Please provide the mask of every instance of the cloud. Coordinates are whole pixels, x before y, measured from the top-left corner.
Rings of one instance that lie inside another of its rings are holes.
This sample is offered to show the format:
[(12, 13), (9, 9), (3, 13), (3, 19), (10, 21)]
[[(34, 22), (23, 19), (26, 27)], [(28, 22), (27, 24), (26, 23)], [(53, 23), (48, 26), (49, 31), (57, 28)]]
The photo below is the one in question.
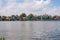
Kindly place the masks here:
[[(11, 15), (16, 14), (14, 15), (19, 14), (23, 12), (24, 12), (28, 15), (30, 13), (32, 13), (36, 15), (40, 15), (45, 13), (46, 12), (48, 14), (57, 14), (58, 13), (59, 15), (60, 11), (59, 13), (59, 6), (58, 8), (56, 7), (50, 8), (49, 5), (51, 2), (51, 0), (45, 0), (47, 1), (41, 0), (24, 0), (24, 1), (19, 3), (17, 2), (15, 1), (17, 0), (4, 0), (8, 2), (7, 3), (6, 6), (2, 8), (2, 6), (0, 10), (0, 15)], [(0, 2), (2, 2), (1, 0)]]
[(59, 15), (60, 17), (60, 10), (59, 12), (60, 8), (60, 5), (59, 7), (55, 6), (49, 9), (46, 10), (48, 10), (47, 14), (54, 15)]

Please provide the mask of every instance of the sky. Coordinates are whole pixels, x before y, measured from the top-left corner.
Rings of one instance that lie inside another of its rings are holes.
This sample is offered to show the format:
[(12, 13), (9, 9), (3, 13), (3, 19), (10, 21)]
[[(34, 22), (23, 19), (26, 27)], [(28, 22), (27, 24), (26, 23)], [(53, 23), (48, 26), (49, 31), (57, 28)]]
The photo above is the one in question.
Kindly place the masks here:
[(60, 17), (60, 0), (0, 0), (0, 16), (4, 16), (2, 15), (6, 16), (15, 15), (20, 15), (22, 13), (26, 13), (27, 15), (31, 13), (33, 13), (35, 15), (41, 15), (45, 14), (52, 15), (59, 15)]

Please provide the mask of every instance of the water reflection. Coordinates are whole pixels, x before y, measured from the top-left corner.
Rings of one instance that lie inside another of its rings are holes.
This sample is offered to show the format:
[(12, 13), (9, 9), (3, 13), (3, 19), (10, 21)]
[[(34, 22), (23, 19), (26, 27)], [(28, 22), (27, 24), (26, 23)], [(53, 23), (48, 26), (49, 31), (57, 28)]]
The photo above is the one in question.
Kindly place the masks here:
[(18, 22), (20, 21), (11, 22), (13, 21), (9, 22), (0, 22), (0, 36), (4, 36), (6, 40), (60, 40), (60, 22), (52, 21), (32, 21), (34, 22), (30, 21), (32, 22), (27, 21), (23, 22), (25, 21), (20, 22), (22, 21)]

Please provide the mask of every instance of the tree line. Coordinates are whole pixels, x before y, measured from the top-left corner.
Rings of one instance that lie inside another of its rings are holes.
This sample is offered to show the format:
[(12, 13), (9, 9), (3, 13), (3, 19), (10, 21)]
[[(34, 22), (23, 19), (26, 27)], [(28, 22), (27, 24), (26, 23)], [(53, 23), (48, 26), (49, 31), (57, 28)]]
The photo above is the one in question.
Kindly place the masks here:
[(20, 14), (19, 16), (17, 15), (5, 16), (0, 16), (0, 21), (47, 21), (56, 20), (60, 20), (60, 16), (54, 15), (56, 16), (46, 15), (48, 14), (41, 15), (37, 15), (39, 16), (34, 15), (31, 13), (28, 15), (27, 15), (24, 13)]

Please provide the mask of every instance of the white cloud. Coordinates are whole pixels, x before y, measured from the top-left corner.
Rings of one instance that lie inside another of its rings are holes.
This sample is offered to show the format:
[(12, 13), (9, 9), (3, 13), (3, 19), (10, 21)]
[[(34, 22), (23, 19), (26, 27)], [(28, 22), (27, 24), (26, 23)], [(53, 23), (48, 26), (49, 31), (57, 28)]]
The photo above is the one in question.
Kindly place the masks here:
[(58, 8), (56, 7), (51, 8), (47, 6), (51, 3), (51, 0), (45, 0), (47, 1), (40, 0), (42, 1), (34, 0), (25, 0), (25, 1), (21, 3), (17, 3), (16, 0), (5, 0), (8, 2), (6, 6), (7, 7), (5, 7), (1, 9), (0, 10), (0, 15), (8, 15), (19, 14), (23, 12), (25, 12), (27, 14), (31, 13), (31, 12), (37, 15), (42, 14), (44, 14), (46, 12), (48, 14), (59, 14), (60, 13), (59, 10), (59, 6)]
[(49, 9), (47, 13), (51, 15), (60, 15), (60, 10), (59, 12), (60, 8), (60, 7), (53, 7)]

